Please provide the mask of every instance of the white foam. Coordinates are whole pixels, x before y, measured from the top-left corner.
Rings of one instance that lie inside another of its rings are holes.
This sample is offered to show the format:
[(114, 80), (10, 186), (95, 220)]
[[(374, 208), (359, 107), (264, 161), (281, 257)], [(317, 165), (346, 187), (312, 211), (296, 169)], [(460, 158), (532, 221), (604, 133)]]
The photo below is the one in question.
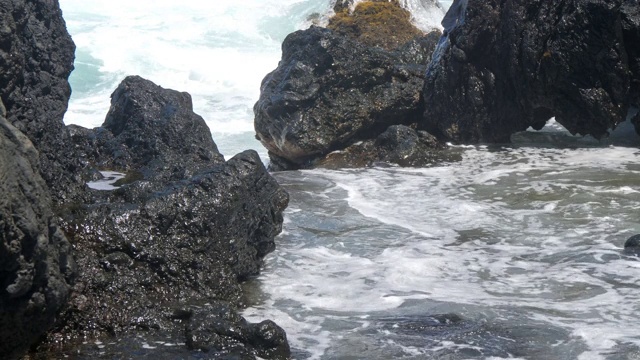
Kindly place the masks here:
[[(640, 344), (640, 340), (634, 333), (635, 313), (628, 305), (637, 302), (637, 282), (632, 275), (640, 263), (620, 257), (621, 244), (627, 236), (640, 231), (635, 214), (640, 202), (636, 165), (639, 156), (637, 149), (618, 146), (570, 149), (534, 146), (493, 149), (475, 147), (466, 149), (463, 162), (425, 169), (312, 170), (304, 172), (297, 183), (287, 176), (294, 192), (285, 226), (287, 233), (279, 242), (280, 248), (268, 272), (260, 276), (271, 298), (259, 314), (270, 318), (274, 310), (302, 315), (301, 321), (311, 314), (336, 314), (360, 323), (352, 331), (365, 325), (356, 317), (366, 313), (398, 311), (409, 301), (439, 302), (496, 309), (521, 309), (529, 319), (565, 329), (585, 343), (588, 349), (581, 358), (601, 358), (620, 343)], [(296, 196), (305, 183), (304, 178), (313, 179), (313, 187), (302, 197)], [(364, 223), (371, 231), (353, 230), (348, 221)], [(313, 336), (297, 325), (292, 336)], [(397, 235), (393, 241), (375, 238), (392, 231)], [(296, 304), (284, 310), (277, 304), (289, 302)], [(333, 236), (323, 236), (323, 228), (331, 229)], [(325, 339), (335, 345), (338, 335)], [(360, 221), (350, 210), (363, 217)], [(326, 322), (315, 322), (322, 328)], [(305, 214), (313, 207), (313, 215)]]
[[(122, 79), (128, 75), (139, 75), (167, 88), (188, 92), (193, 96), (194, 110), (204, 118), (214, 134), (247, 133), (247, 148), (257, 145), (251, 141), (253, 130), (253, 105), (258, 99), (260, 84), (264, 76), (276, 67), (281, 55), (281, 42), (287, 34), (310, 24), (307, 18), (313, 12), (327, 13), (329, 1), (274, 0), (264, 1), (252, 0), (234, 1), (230, 0), (178, 2), (171, 0), (116, 0), (106, 3), (71, 0), (60, 0), (68, 28), (77, 46), (77, 67), (70, 79), (74, 91), (65, 118), (65, 123), (91, 127), (101, 126), (109, 107), (110, 95)], [(233, 155), (225, 147), (221, 152)]]

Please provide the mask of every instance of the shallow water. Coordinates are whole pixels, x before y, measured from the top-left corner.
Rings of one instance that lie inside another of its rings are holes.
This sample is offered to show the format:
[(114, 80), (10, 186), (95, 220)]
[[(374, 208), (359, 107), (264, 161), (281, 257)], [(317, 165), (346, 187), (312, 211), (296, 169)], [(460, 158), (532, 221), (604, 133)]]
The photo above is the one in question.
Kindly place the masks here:
[[(464, 153), (462, 162), (422, 169), (381, 168), (335, 171), (319, 170), (279, 173), (275, 176), (291, 194), (291, 204), (286, 213), (285, 232), (279, 239), (277, 251), (268, 257), (267, 266), (255, 285), (262, 290), (262, 300), (244, 313), (253, 319), (273, 318), (286, 329), (299, 358), (318, 359), (348, 358), (385, 359), (389, 358), (426, 359), (500, 358), (553, 359), (632, 359), (640, 356), (640, 337), (638, 333), (639, 259), (621, 254), (624, 240), (640, 230), (636, 209), (640, 206), (639, 149), (614, 145), (593, 147), (594, 143), (553, 132), (541, 138), (539, 133), (519, 135), (522, 145), (457, 149)], [(452, 318), (447, 324), (437, 317)]]

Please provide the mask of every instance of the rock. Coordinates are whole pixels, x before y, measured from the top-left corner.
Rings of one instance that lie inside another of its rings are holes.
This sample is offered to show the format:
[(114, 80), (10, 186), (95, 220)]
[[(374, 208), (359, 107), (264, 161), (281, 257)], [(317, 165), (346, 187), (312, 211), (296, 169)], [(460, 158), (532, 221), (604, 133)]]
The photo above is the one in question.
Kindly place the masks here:
[(30, 139), (39, 152), (40, 173), (51, 190), (52, 199), (56, 205), (76, 200), (83, 196), (84, 186), (82, 175), (83, 166), (73, 152), (63, 121), (71, 91), (67, 78), (73, 69), (75, 46), (68, 32), (57, 0), (44, 1), (0, 0), (0, 73), (0, 96), (6, 108), (7, 119)]
[(190, 94), (169, 89), (164, 89), (150, 81), (137, 76), (130, 76), (125, 78), (111, 96), (111, 107), (101, 128), (91, 130), (76, 126), (69, 126), (73, 142), (82, 158), (93, 167), (140, 174), (142, 178), (148, 179), (162, 177), (166, 180), (179, 180), (189, 177), (202, 170), (224, 161), (211, 137), (209, 128), (201, 117), (193, 112)]
[(461, 159), (459, 155), (446, 150), (447, 146), (441, 143), (431, 135), (423, 131), (418, 131), (403, 125), (392, 125), (375, 139), (363, 141), (352, 145), (343, 150), (330, 153), (313, 165), (319, 167), (336, 169), (341, 168), (353, 168), (377, 165), (381, 163), (394, 164), (406, 167), (422, 167), (444, 162), (458, 161)]
[(228, 357), (233, 354), (238, 358), (254, 359), (256, 355), (261, 358), (286, 360), (290, 358), (290, 349), (284, 330), (271, 321), (267, 320), (257, 324), (250, 323), (236, 313), (233, 308), (224, 303), (215, 302), (203, 308), (196, 308), (180, 311), (187, 314), (185, 329), (186, 344), (191, 349), (203, 351), (210, 358), (218, 359)]
[(640, 6), (637, 0), (625, 0), (621, 8), (623, 36), (626, 50), (628, 54), (629, 68), (632, 74), (631, 85), (631, 103), (637, 107), (640, 107), (640, 48), (636, 45), (640, 43)]
[(629, 42), (633, 38), (629, 29), (623, 37), (620, 6), (624, 0), (608, 1), (574, 0), (566, 2), (534, 2), (522, 0), (497, 1), (471, 0), (456, 0), (443, 21), (445, 31), (427, 71), (424, 91), (425, 101), (425, 114), (421, 127), (443, 140), (461, 143), (492, 142), (508, 142), (510, 135), (531, 126), (538, 129), (552, 116), (572, 133), (587, 134), (600, 138), (625, 119), (630, 102), (630, 72), (627, 58), (637, 47), (637, 43), (625, 44), (625, 36)]
[(327, 27), (339, 33), (350, 37), (369, 46), (378, 46), (388, 50), (392, 50), (423, 34), (421, 31), (412, 24), (410, 20), (411, 16), (410, 12), (400, 6), (398, 0), (371, 0), (358, 3), (351, 12), (352, 6), (338, 0), (334, 7), (335, 15), (329, 21)]
[(57, 312), (67, 301), (71, 284), (76, 273), (69, 242), (54, 220), (47, 186), (39, 174), (38, 162), (39, 154), (27, 137), (9, 123), (4, 116), (4, 111), (0, 111), (0, 194), (0, 271), (0, 358), (11, 358), (20, 356), (32, 345), (53, 325)]
[(127, 77), (112, 96), (112, 106), (102, 127), (94, 129), (72, 128), (74, 144), (88, 163), (128, 171), (130, 176), (118, 189), (110, 192), (92, 191), (94, 201), (65, 213), (65, 230), (74, 237), (78, 264), (82, 270), (59, 332), (50, 338), (77, 339), (142, 330), (171, 333), (176, 324), (170, 315), (174, 304), (204, 304), (214, 300), (227, 302), (232, 309), (242, 304), (240, 282), (259, 273), (263, 257), (275, 248), (274, 237), (282, 230), (283, 212), (288, 203), (288, 195), (269, 174), (255, 151), (245, 151), (226, 162), (218, 151), (202, 118), (193, 113), (189, 95), (160, 87), (139, 77)]
[(313, 162), (334, 151), (344, 149), (357, 142), (376, 138), (391, 125), (407, 125), (418, 120), (422, 115), (421, 92), (423, 84), (423, 75), (437, 36), (433, 34), (405, 45), (405, 47), (395, 51), (390, 51), (366, 45), (329, 29), (312, 27), (308, 29), (291, 33), (283, 42), (283, 55), (277, 69), (265, 77), (262, 84), (260, 98), (254, 107), (256, 136), (269, 151), (272, 162), (272, 168), (293, 169), (312, 166)]
[(628, 254), (632, 254), (636, 255), (640, 254), (640, 233), (639, 235), (635, 235), (627, 239), (624, 245), (624, 252)]

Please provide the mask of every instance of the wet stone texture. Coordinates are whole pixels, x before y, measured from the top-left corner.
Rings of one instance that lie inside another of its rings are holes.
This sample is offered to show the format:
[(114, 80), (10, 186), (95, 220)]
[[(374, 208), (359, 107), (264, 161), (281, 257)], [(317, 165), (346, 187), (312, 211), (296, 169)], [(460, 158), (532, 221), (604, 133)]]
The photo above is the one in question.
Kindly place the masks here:
[(9, 123), (5, 116), (4, 108), (0, 100), (0, 191), (1, 195), (0, 200), (0, 359), (13, 358), (23, 353), (32, 345), (53, 325), (57, 313), (67, 300), (76, 269), (71, 254), (71, 248), (67, 239), (55, 221), (51, 207), (51, 199), (46, 185), (39, 173), (38, 162), (38, 153), (29, 139)]
[[(291, 34), (284, 40), (282, 58), (277, 68), (265, 77), (262, 83), (260, 98), (254, 107), (256, 136), (269, 151), (272, 170), (307, 168), (324, 163), (324, 157), (335, 151), (341, 151), (362, 141), (374, 141), (392, 125), (412, 125), (422, 117), (422, 93), (425, 69), (441, 32), (423, 34), (409, 23), (409, 14), (395, 2), (360, 2), (351, 13), (347, 7), (338, 9), (328, 28), (313, 27)], [(381, 159), (375, 151), (353, 151), (345, 166), (354, 166), (393, 159)], [(413, 151), (430, 151), (429, 142), (424, 142)], [(423, 159), (434, 158), (425, 153)], [(444, 145), (438, 144), (437, 149)]]
[(63, 120), (71, 92), (67, 79), (73, 69), (75, 46), (68, 32), (57, 0), (48, 1), (0, 0), (0, 97), (6, 108), (8, 121), (27, 136), (39, 151), (39, 172), (49, 188), (55, 205), (76, 201), (82, 197), (84, 190), (84, 166), (73, 152)]
[(425, 112), (421, 127), (443, 140), (461, 143), (490, 142), (508, 142), (511, 134), (532, 127), (538, 129), (552, 116), (572, 133), (602, 137), (626, 118), (630, 105), (638, 105), (638, 3), (634, 0), (599, 1), (579, 0), (556, 2), (513, 0), (505, 1), (462, 0), (455, 1), (443, 21), (445, 30), (427, 71), (424, 93), (425, 101)]
[[(274, 238), (282, 229), (282, 213), (288, 203), (288, 195), (269, 174), (255, 151), (246, 151), (225, 162), (208, 135), (209, 131), (203, 120), (192, 112), (189, 95), (161, 87), (139, 77), (126, 78), (112, 96), (112, 106), (103, 127), (92, 129), (72, 128), (74, 144), (87, 163), (140, 175), (129, 176), (119, 188), (111, 192), (92, 191), (93, 202), (69, 209), (65, 215), (65, 229), (73, 236), (80, 274), (61, 328), (52, 337), (80, 338), (85, 336), (120, 335), (139, 330), (174, 333), (176, 328), (183, 328), (187, 318), (173, 316), (176, 309), (215, 302), (224, 310), (198, 311), (210, 319), (218, 319), (228, 309), (231, 314), (242, 303), (239, 282), (259, 273), (263, 257), (275, 248)], [(201, 338), (193, 348), (217, 353), (263, 355), (270, 354), (272, 344), (279, 349), (272, 358), (282, 358), (287, 337), (280, 328), (274, 341), (260, 341), (253, 329), (240, 337), (235, 336), (231, 327), (256, 328), (237, 315), (230, 316), (212, 331), (213, 342)]]

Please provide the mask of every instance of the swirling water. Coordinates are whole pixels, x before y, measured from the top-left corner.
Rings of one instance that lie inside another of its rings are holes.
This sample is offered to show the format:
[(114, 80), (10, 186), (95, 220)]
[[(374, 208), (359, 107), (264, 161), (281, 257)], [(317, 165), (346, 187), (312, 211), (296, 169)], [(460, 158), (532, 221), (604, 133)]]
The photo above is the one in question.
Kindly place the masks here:
[[(245, 286), (254, 303), (243, 313), (251, 320), (273, 319), (286, 329), (296, 359), (503, 359), (639, 359), (640, 261), (621, 252), (625, 238), (640, 232), (637, 210), (640, 206), (640, 155), (637, 136), (615, 137), (605, 142), (574, 138), (552, 122), (545, 132), (529, 132), (514, 136), (514, 145), (461, 147), (451, 150), (462, 154), (463, 161), (419, 170), (390, 167), (335, 171), (319, 170), (274, 173), (291, 195), (282, 235), (277, 238), (278, 249), (267, 257), (262, 275)], [(71, 76), (73, 95), (65, 121), (90, 127), (101, 125), (109, 105), (109, 95), (126, 74), (139, 74), (163, 86), (192, 93), (195, 111), (205, 118), (219, 147), (227, 157), (245, 148), (255, 148), (266, 160), (266, 152), (253, 138), (251, 109), (257, 98), (261, 79), (278, 64), (282, 39), (291, 31), (308, 26), (316, 14), (328, 14), (331, 3), (327, 0), (239, 0), (195, 1), (149, 0), (97, 2), (61, 0), (65, 18), (77, 45), (76, 71)], [(144, 355), (150, 339), (129, 339), (132, 357)], [(172, 346), (170, 358), (189, 357)], [(410, 0), (407, 7), (417, 10), (423, 3)], [(417, 15), (426, 25), (433, 22)]]

